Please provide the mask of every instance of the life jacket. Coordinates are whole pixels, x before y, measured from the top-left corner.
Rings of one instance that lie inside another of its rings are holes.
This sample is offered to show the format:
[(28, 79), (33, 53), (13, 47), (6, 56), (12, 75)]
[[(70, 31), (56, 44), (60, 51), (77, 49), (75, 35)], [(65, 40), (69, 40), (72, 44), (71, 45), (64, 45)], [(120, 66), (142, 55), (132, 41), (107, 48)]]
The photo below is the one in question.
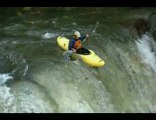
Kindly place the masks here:
[(75, 40), (74, 49), (82, 48), (81, 40), (77, 40), (76, 42)]

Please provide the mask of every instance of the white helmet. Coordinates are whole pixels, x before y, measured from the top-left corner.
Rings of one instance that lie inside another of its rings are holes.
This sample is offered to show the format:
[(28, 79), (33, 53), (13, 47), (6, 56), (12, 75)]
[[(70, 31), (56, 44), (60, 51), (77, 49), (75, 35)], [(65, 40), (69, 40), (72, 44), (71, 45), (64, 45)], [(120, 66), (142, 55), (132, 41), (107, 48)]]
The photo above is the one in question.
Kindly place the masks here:
[(81, 37), (80, 32), (76, 31), (75, 30), (74, 35), (76, 35), (77, 37)]

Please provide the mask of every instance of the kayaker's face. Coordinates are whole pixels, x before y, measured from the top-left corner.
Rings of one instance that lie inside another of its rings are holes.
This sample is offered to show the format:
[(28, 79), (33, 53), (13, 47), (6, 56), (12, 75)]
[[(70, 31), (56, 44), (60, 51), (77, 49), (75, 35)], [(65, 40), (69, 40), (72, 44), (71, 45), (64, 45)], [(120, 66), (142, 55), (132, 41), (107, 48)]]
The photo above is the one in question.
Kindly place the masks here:
[(74, 39), (78, 39), (80, 38), (76, 35), (73, 35)]

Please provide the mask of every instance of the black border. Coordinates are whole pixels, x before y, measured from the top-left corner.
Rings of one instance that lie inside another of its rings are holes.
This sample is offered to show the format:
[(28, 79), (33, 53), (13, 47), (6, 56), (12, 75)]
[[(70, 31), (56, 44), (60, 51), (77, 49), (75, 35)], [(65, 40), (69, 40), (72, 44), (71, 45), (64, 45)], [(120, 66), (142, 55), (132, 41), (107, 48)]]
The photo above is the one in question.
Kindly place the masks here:
[(150, 120), (155, 120), (156, 118), (156, 114), (152, 113), (153, 114), (141, 113), (15, 113), (9, 113), (7, 114), (0, 114), (1, 119), (4, 120), (13, 120), (11, 119), (18, 120), (49, 120), (66, 120), (64, 119), (71, 120), (77, 120), (75, 119), (82, 120), (91, 120), (89, 119), (98, 120), (143, 120), (141, 119)]
[[(92, 1), (84, 0), (0, 0), (0, 3), (1, 7), (131, 7), (135, 9), (136, 9), (139, 7), (156, 7), (155, 1), (147, 0), (90, 0)], [(96, 120), (100, 119), (101, 120), (143, 120), (141, 119), (150, 120), (156, 120), (156, 114), (152, 113), (151, 114), (145, 113), (100, 113), (7, 113), (5, 114), (1, 113), (0, 115), (0, 119), (3, 120), (7, 119), (10, 120), (14, 119), (17, 120), (25, 120), (23, 119), (30, 120), (40, 120), (38, 119), (45, 120), (56, 120), (56, 119), (60, 120), (69, 119), (73, 120), (77, 119), (81, 120), (87, 120), (91, 119)]]
[(133, 8), (142, 7), (156, 7), (156, 1), (154, 0), (0, 0), (0, 3), (1, 7), (38, 7), (36, 6), (43, 7), (135, 7)]

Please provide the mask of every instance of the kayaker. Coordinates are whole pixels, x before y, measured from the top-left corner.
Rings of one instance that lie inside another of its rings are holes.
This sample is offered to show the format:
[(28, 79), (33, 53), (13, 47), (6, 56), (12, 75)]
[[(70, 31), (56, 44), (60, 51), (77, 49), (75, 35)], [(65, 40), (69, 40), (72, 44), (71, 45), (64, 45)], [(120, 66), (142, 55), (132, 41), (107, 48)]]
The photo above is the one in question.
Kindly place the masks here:
[(69, 58), (69, 56), (70, 56), (75, 52), (79, 54), (89, 54), (89, 51), (82, 46), (82, 40), (83, 42), (88, 39), (89, 39), (89, 35), (87, 32), (86, 36), (81, 36), (79, 31), (75, 31), (73, 35), (73, 40), (72, 38), (69, 42), (68, 51), (64, 52), (65, 59), (66, 58), (70, 59)]

